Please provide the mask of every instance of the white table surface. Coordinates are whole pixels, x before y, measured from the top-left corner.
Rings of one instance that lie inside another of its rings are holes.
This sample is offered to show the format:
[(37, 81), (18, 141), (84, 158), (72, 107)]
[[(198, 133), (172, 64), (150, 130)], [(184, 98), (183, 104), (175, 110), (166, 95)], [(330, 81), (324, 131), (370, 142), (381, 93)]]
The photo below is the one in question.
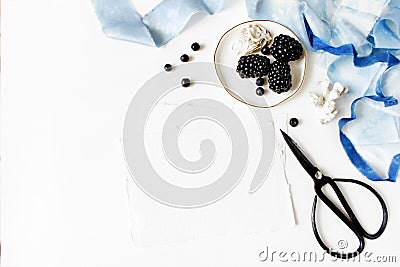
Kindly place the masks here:
[[(160, 71), (163, 65), (194, 41), (206, 44), (195, 60), (210, 62), (219, 36), (232, 26), (248, 19), (244, 1), (225, 1), (224, 11), (213, 16), (196, 15), (179, 37), (160, 49), (109, 39), (104, 36), (89, 1), (49, 1), (3, 0), (1, 74), (1, 246), (2, 250), (1, 265), (5, 267), (64, 266), (255, 266), (286, 264), (278, 259), (261, 262), (257, 256), (267, 245), (270, 250), (289, 252), (321, 251), (314, 238), (310, 223), (311, 202), (314, 195), (312, 184), (292, 155), (288, 155), (287, 174), (292, 190), (297, 225), (290, 229), (254, 236), (220, 237), (139, 249), (132, 244), (130, 229), (129, 204), (125, 188), (126, 167), (121, 155), (120, 139), (126, 110), (134, 94), (145, 81)], [(301, 124), (290, 132), (313, 155), (318, 155), (318, 164), (326, 173), (342, 177), (352, 177), (369, 183), (349, 162), (338, 140), (337, 121), (321, 127), (307, 95), (309, 90), (323, 75), (323, 70), (317, 68), (311, 58), (307, 81), (302, 91), (293, 100), (280, 106), (275, 110), (300, 118)], [(378, 240), (368, 241), (366, 250), (373, 253), (371, 259), (379, 255), (395, 255), (400, 262), (398, 241), (400, 220), (398, 193), (399, 183), (374, 183), (389, 205), (389, 222), (386, 231)], [(136, 4), (141, 12), (147, 11), (159, 1), (144, 1)], [(328, 257), (323, 264), (338, 264)], [(348, 265), (364, 265), (362, 261), (343, 264)], [(341, 108), (340, 115), (348, 114), (348, 108)], [(308, 262), (296, 262), (298, 266), (309, 266)], [(353, 202), (362, 203), (355, 193)], [(380, 216), (372, 212), (367, 217)]]

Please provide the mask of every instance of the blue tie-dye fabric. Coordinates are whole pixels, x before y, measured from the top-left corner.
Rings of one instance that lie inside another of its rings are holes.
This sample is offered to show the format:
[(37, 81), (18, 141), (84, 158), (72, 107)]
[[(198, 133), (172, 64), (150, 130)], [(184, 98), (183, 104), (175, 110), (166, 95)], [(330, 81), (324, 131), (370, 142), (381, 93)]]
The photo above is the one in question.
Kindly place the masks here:
[[(350, 160), (363, 175), (374, 181), (395, 181), (400, 167), (400, 110), (397, 99), (400, 95), (400, 37), (400, 1), (376, 0), (332, 0), (324, 1), (306, 0), (302, 1), (290, 0), (277, 1), (269, 0), (246, 0), (249, 17), (256, 19), (269, 19), (279, 21), (297, 32), (308, 48), (312, 47), (313, 51), (321, 52), (327, 69), (327, 74), (331, 80), (340, 82), (349, 88), (349, 94), (354, 100), (351, 106), (351, 118), (342, 118), (339, 122), (339, 133), (341, 142)], [(356, 146), (381, 145), (383, 148), (386, 143), (398, 148), (391, 161), (386, 177), (380, 176), (357, 151)], [(362, 102), (362, 108), (356, 109), (357, 103)], [(362, 110), (362, 114), (356, 114)]]
[(201, 12), (211, 15), (221, 10), (223, 2), (223, 0), (164, 0), (147, 14), (143, 17), (137, 12), (131, 0), (92, 0), (93, 5), (104, 32), (108, 37), (142, 44), (150, 46), (162, 46), (178, 35), (183, 29), (192, 16), (196, 13)]

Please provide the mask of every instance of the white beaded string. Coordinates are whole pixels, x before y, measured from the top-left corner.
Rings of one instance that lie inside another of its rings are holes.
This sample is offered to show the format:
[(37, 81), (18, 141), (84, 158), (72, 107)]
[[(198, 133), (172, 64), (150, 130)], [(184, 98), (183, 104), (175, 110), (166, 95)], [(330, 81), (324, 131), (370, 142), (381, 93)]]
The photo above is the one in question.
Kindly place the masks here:
[(247, 55), (255, 52), (261, 49), (264, 45), (269, 44), (272, 40), (272, 36), (270, 32), (266, 29), (260, 25), (255, 23), (247, 25), (241, 29), (240, 34), (240, 38), (232, 44), (232, 50), (238, 55)]

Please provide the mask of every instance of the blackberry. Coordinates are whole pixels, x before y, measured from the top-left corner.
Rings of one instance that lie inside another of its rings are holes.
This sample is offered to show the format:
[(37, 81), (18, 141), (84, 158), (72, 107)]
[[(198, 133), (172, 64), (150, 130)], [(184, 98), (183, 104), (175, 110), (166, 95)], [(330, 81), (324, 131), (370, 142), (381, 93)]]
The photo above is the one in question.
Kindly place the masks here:
[(302, 56), (303, 52), (303, 48), (301, 44), (295, 39), (287, 35), (280, 34), (274, 38), (274, 41), (270, 48), (270, 52), (275, 59), (284, 61), (288, 62), (289, 61), (294, 61), (298, 59)]
[(279, 93), (286, 92), (291, 88), (292, 84), (292, 80), (291, 71), (289, 63), (284, 61), (278, 60), (276, 60), (271, 64), (270, 69), (268, 75), (269, 88), (276, 93), (281, 94)]
[(270, 63), (270, 61), (268, 57), (257, 54), (253, 54), (245, 56), (241, 56), (238, 62), (237, 68), (236, 70), (241, 78), (250, 78), (262, 77), (268, 74), (269, 67)]

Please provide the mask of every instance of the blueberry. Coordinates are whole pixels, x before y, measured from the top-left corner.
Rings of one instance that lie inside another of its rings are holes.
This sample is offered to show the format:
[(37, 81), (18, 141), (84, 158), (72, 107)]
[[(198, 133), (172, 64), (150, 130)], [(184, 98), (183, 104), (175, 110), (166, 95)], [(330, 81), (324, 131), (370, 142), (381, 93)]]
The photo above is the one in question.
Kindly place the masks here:
[(183, 78), (181, 81), (181, 85), (184, 87), (189, 87), (191, 82), (190, 83), (190, 79), (188, 78)]
[(170, 64), (165, 64), (164, 66), (164, 70), (168, 72), (172, 70), (172, 65)]
[(270, 55), (271, 54), (270, 49), (266, 44), (261, 50), (261, 53), (265, 55)]
[(258, 86), (263, 86), (265, 81), (264, 78), (260, 77), (258, 78), (257, 79), (255, 84)]
[(189, 56), (187, 54), (183, 54), (180, 58), (181, 61), (184, 62), (188, 62), (189, 60)]
[(256, 94), (259, 96), (262, 96), (264, 93), (264, 89), (262, 87), (258, 87), (256, 90)]
[(195, 42), (191, 45), (191, 49), (194, 51), (198, 51), (200, 49), (200, 45), (196, 42)]
[(290, 126), (294, 127), (298, 126), (299, 122), (297, 118), (291, 118), (289, 121)]

